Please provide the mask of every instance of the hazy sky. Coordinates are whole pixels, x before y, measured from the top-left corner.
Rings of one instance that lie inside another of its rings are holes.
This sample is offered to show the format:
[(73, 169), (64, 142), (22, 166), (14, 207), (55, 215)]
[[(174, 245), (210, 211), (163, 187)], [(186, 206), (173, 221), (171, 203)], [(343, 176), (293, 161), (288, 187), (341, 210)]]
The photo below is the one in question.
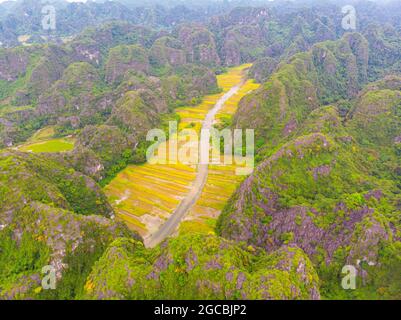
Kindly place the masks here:
[[(67, 0), (65, 1), (72, 2), (85, 2), (88, 0)], [(16, 1), (14, 0), (0, 0), (0, 3), (8, 1)]]
[[(85, 2), (88, 0), (67, 0), (65, 1), (72, 2)], [(380, 2), (384, 2), (389, 0), (371, 0), (373, 1)], [(14, 0), (0, 0), (0, 3), (7, 1), (16, 1)], [(264, 0), (267, 1), (275, 1), (273, 0)], [(147, 0), (143, 0), (145, 1)], [(291, 0), (293, 1), (295, 0)]]

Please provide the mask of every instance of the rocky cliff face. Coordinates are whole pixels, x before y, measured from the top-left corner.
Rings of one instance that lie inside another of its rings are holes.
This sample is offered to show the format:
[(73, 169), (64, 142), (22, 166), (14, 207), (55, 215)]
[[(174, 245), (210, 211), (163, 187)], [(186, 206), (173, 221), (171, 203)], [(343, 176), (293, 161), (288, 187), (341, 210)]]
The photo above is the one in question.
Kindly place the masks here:
[[(83, 129), (76, 148), (72, 155), (67, 157), (81, 169), (97, 179), (104, 178), (112, 167), (116, 170), (134, 158), (143, 159), (143, 150), (136, 151), (139, 141), (148, 130), (158, 125), (163, 114), (169, 113), (174, 107), (195, 104), (203, 94), (217, 91), (217, 82), (214, 72), (205, 66), (190, 64), (187, 56), (191, 51), (197, 64), (209, 64), (215, 58), (213, 55), (205, 60), (197, 54), (202, 46), (213, 45), (213, 37), (206, 29), (198, 30), (186, 40), (192, 47), (187, 47), (178, 39), (157, 33), (145, 27), (137, 27), (124, 22), (106, 24), (97, 30), (88, 29), (67, 45), (39, 46), (5, 50), (0, 67), (3, 77), (0, 98), (5, 107), (2, 107), (0, 132), (1, 146), (12, 146), (27, 139), (34, 131), (47, 124), (55, 125), (58, 133), (64, 135)], [(96, 146), (100, 141), (111, 147), (106, 152), (102, 152)], [(77, 159), (85, 159), (81, 153), (92, 156), (86, 165)], [(118, 151), (113, 147), (116, 143), (121, 145)], [(88, 125), (91, 129), (85, 130)]]
[(264, 25), (269, 18), (271, 18), (267, 9), (261, 8), (236, 8), (227, 15), (216, 17), (211, 19), (211, 24), (210, 28), (216, 33), (218, 38), (222, 40), (220, 54), (225, 65), (237, 65), (243, 62), (249, 61), (255, 58), (255, 54), (262, 52), (265, 44), (265, 30)]
[[(101, 190), (92, 179), (65, 167), (60, 163), (41, 156), (10, 152), (1, 152), (0, 157), (0, 248), (0, 297), (4, 299), (20, 299), (37, 298), (46, 292), (41, 292), (42, 268), (47, 265), (52, 266), (56, 274), (58, 290), (52, 292), (54, 298), (71, 298), (71, 293), (80, 291), (81, 282), (88, 274), (94, 261), (100, 256), (107, 245), (117, 237), (130, 236), (139, 237), (129, 231), (123, 224), (117, 223), (108, 218), (113, 215), (113, 211)], [(79, 265), (80, 271), (76, 270)]]
[(97, 214), (109, 217), (114, 214), (111, 207), (108, 203), (103, 193), (93, 180), (72, 169), (67, 168), (53, 160), (47, 159), (43, 156), (16, 152), (11, 152), (5, 151), (1, 153), (2, 165), (2, 201), (1, 205), (2, 211), (6, 211), (19, 203), (27, 203), (31, 201), (41, 201), (47, 204), (52, 203), (57, 207), (86, 215), (93, 214)]
[(26, 72), (30, 59), (29, 51), (22, 49), (14, 49), (12, 50), (1, 50), (0, 55), (0, 79), (10, 82), (16, 81), (18, 77)]
[(158, 39), (154, 42), (150, 51), (150, 58), (153, 65), (157, 67), (161, 67), (167, 65), (172, 67), (176, 67), (187, 64), (187, 55), (183, 43), (177, 39), (170, 37), (166, 36)]
[(336, 17), (324, 17), (310, 9), (301, 10), (296, 13), (292, 12), (287, 13), (269, 8), (249, 8), (236, 8), (227, 14), (212, 18), (210, 24), (210, 28), (221, 42), (219, 46), (219, 53), (225, 65), (235, 65), (245, 62), (253, 62), (254, 60), (268, 56), (276, 59), (281, 58), (289, 58), (296, 53), (309, 50), (314, 43), (330, 40), (334, 40), (339, 36), (339, 32), (333, 26), (333, 21)]
[(132, 46), (119, 46), (114, 48), (109, 52), (108, 61), (106, 62), (105, 71), (106, 71), (105, 80), (109, 83), (114, 83), (122, 78), (127, 71), (131, 69), (137, 72), (149, 73), (150, 66), (149, 62), (149, 58), (147, 52), (143, 47), (134, 45)]
[[(339, 100), (355, 97), (361, 85), (367, 79), (367, 61), (368, 57), (366, 40), (359, 34), (351, 34), (335, 42), (326, 42), (315, 45), (309, 52), (295, 55), (286, 63), (282, 63), (259, 90), (243, 99), (234, 118), (234, 126), (241, 128), (253, 128), (257, 131), (260, 141), (267, 153), (269, 153), (268, 148), (277, 146), (280, 142), (284, 142), (289, 137), (293, 136), (299, 126), (311, 112), (321, 104), (332, 103)], [(271, 68), (271, 59), (260, 61), (260, 64), (267, 63), (266, 68)], [(346, 70), (340, 73), (339, 70)], [(262, 66), (259, 70), (263, 70)]]
[(52, 5), (56, 8), (57, 16), (57, 26), (56, 30), (52, 30), (51, 37), (47, 31), (42, 28), (41, 21), (43, 17), (42, 10), (43, 4), (34, 0), (24, 0), (17, 3), (9, 2), (0, 4), (0, 37), (1, 45), (7, 47), (16, 46), (22, 44), (18, 40), (18, 36), (27, 35), (43, 41), (42, 36), (46, 37), (55, 42), (66, 36), (73, 36), (89, 27), (96, 27), (109, 21), (120, 21), (127, 22), (138, 25), (144, 25), (152, 27), (156, 29), (165, 28), (171, 28), (182, 23), (195, 22), (206, 22), (210, 17), (222, 11), (220, 4), (213, 5), (206, 9), (202, 6), (193, 6), (187, 7), (183, 5), (178, 5), (165, 7), (161, 5), (154, 6), (141, 3), (135, 5), (118, 2), (112, 2), (108, 1), (102, 2), (72, 3), (64, 1), (51, 1)]
[(169, 240), (154, 250), (145, 250), (142, 244), (128, 239), (119, 239), (114, 242), (96, 265), (85, 286), (86, 297), (94, 299), (205, 299), (319, 299), (317, 276), (310, 262), (300, 249), (293, 247), (284, 247), (269, 256), (250, 247), (246, 248), (214, 236), (192, 235)]
[(215, 39), (212, 33), (206, 28), (200, 25), (181, 25), (176, 31), (178, 40), (182, 42), (184, 47), (186, 48), (187, 58), (189, 62), (196, 63), (200, 63), (206, 65), (216, 66), (220, 65), (220, 58), (217, 52), (217, 49)]
[(249, 75), (258, 82), (263, 83), (267, 81), (271, 75), (275, 72), (277, 67), (278, 67), (278, 61), (275, 59), (270, 57), (266, 57), (264, 58), (258, 59), (252, 66), (249, 72)]
[[(228, 212), (232, 212), (229, 219), (221, 226), (222, 234), (238, 240), (249, 241), (265, 248), (269, 251), (276, 249), (284, 243), (296, 243), (311, 256), (320, 253), (319, 250), (324, 250), (327, 261), (331, 260), (335, 251), (340, 247), (351, 246), (357, 238), (353, 234), (356, 229), (356, 225), (364, 221), (368, 225), (367, 221), (377, 221), (374, 214), (375, 210), (369, 202), (380, 201), (383, 196), (373, 197), (382, 191), (375, 193), (374, 190), (379, 189), (379, 184), (358, 194), (357, 189), (352, 190), (351, 186), (356, 185), (358, 180), (365, 179), (367, 184), (370, 178), (363, 175), (363, 167), (356, 169), (352, 162), (346, 162), (351, 156), (346, 154), (346, 146), (339, 146), (327, 136), (320, 133), (300, 137), (280, 149), (268, 159), (260, 164), (255, 174), (246, 180), (234, 198), (233, 204)], [(327, 200), (324, 209), (318, 200), (322, 198)], [(351, 171), (356, 180), (352, 181), (350, 176)], [(387, 234), (383, 239), (389, 239)]]
[(362, 91), (349, 115), (348, 126), (354, 133), (360, 143), (367, 146), (389, 148), (394, 147), (397, 143), (397, 138), (401, 131), (399, 113), (400, 115), (401, 91), (401, 77), (389, 76), (383, 80), (372, 84)]
[(398, 40), (400, 37), (400, 30), (388, 25), (384, 27), (376, 24), (370, 24), (364, 31), (364, 35), (369, 42), (369, 47), (370, 57), (369, 61), (370, 67), (368, 73), (370, 80), (376, 80), (384, 76), (389, 73), (399, 74), (401, 69), (400, 63), (401, 47)]
[[(267, 54), (275, 57), (266, 65), (266, 59), (254, 67), (262, 74), (254, 75), (263, 79), (269, 76), (280, 59), (289, 59), (292, 54), (309, 49), (314, 44), (316, 33), (325, 28), (332, 30), (330, 23), (308, 11), (300, 19), (293, 19), (293, 15), (274, 14), (265, 9), (250, 8), (242, 10), (237, 9), (228, 14), (212, 20), (209, 25), (195, 24), (181, 24), (171, 33), (163, 31), (157, 32), (148, 28), (136, 26), (123, 22), (108, 23), (100, 27), (87, 29), (66, 45), (40, 45), (3, 51), (0, 69), (3, 80), (0, 92), (1, 103), (6, 106), (1, 115), (3, 125), (0, 135), (3, 145), (15, 144), (25, 139), (45, 123), (56, 124), (62, 132), (69, 132), (87, 126), (106, 122), (115, 103), (128, 91), (147, 88), (157, 93), (159, 101), (165, 100), (169, 107), (191, 103), (205, 93), (216, 89), (215, 78), (211, 70), (201, 69), (205, 67), (236, 64), (252, 61)], [(322, 83), (317, 93), (320, 99), (329, 102), (325, 88), (333, 91), (336, 98), (355, 94), (367, 77), (367, 52), (365, 40), (353, 34), (344, 38), (341, 47), (332, 48), (327, 44), (313, 48), (313, 59), (318, 73), (327, 72), (328, 76), (308, 80), (312, 85)], [(279, 33), (279, 26), (288, 22), (292, 26)], [(347, 80), (337, 70), (342, 68), (346, 68)], [(295, 119), (285, 118), (290, 127)], [(308, 98), (313, 99), (312, 87), (308, 92)], [(187, 92), (183, 96), (177, 92)], [(266, 74), (263, 70), (262, 65), (266, 67)]]
[[(70, 33), (69, 25), (78, 30), (113, 17), (120, 20), (87, 29), (65, 44), (46, 44), (38, 32), (38, 1), (26, 1), (18, 10), (27, 15), (26, 22), (1, 14), (0, 41), (13, 47), (22, 31), (35, 33), (26, 43), (36, 45), (0, 50), (0, 148), (14, 146), (45, 126), (53, 125), (58, 135), (76, 134), (74, 151), (62, 154), (36, 155), (7, 150), (0, 152), (0, 298), (12, 299), (33, 298), (80, 299), (308, 299), (331, 298), (401, 298), (400, 278), (401, 228), (400, 224), (401, 146), (401, 80), (395, 75), (400, 73), (399, 23), (392, 14), (373, 13), (375, 6), (359, 8), (361, 33), (349, 33), (336, 40), (342, 34), (340, 10), (324, 5), (317, 10), (293, 8), (290, 3), (276, 9), (238, 8), (203, 23), (198, 22), (211, 14), (194, 10), (158, 8), (130, 10), (116, 3), (71, 4), (59, 11), (57, 37)], [(234, 120), (235, 128), (255, 128), (257, 169), (241, 185), (224, 210), (217, 227), (219, 236), (191, 234), (170, 239), (155, 249), (146, 250), (137, 235), (113, 220), (113, 212), (96, 180), (105, 183), (129, 163), (144, 161), (144, 134), (151, 128), (163, 126), (174, 108), (196, 104), (203, 95), (217, 91), (216, 73), (231, 65), (256, 61), (249, 74), (263, 84), (260, 89), (243, 98)], [(354, 265), (358, 271), (358, 290), (347, 294), (338, 285), (344, 264)], [(57, 274), (57, 291), (46, 292), (41, 289), (41, 267), (52, 264)], [(169, 26), (168, 31), (130, 24), (127, 20), (158, 26)], [(378, 18), (382, 26), (368, 26), (367, 21)], [(384, 25), (388, 16), (393, 26)], [(64, 13), (74, 17), (70, 22)]]
[[(328, 295), (338, 291), (330, 283), (335, 280), (334, 271), (347, 263), (358, 267), (361, 276), (378, 295), (380, 284), (388, 290), (390, 286), (384, 275), (390, 262), (381, 248), (391, 248), (390, 261), (397, 256), (400, 238), (399, 209), (399, 153), (398, 142), (400, 119), (399, 115), (400, 97), (398, 76), (389, 76), (356, 92), (355, 85), (367, 80), (367, 42), (359, 35), (348, 35), (337, 43), (318, 44), (310, 50), (311, 55), (299, 54), (288, 64), (283, 64), (258, 91), (244, 98), (235, 119), (242, 128), (256, 128), (256, 140), (261, 141), (257, 158), (261, 160), (254, 173), (244, 181), (225, 209), (219, 221), (218, 230), (222, 236), (235, 241), (243, 241), (271, 252), (287, 244), (295, 244), (304, 250), (312, 260), (324, 282), (323, 289)], [(319, 107), (328, 97), (323, 92), (343, 92), (343, 99), (357, 97), (345, 118), (341, 119), (335, 107)], [(346, 72), (339, 81), (338, 64), (343, 62)], [(317, 76), (305, 80), (304, 74)], [(381, 278), (372, 282), (379, 273)], [(364, 269), (363, 264), (370, 266)]]
[(85, 62), (71, 63), (64, 71), (62, 78), (54, 83), (50, 90), (40, 97), (38, 102), (37, 111), (39, 115), (52, 115), (57, 116), (61, 114), (76, 114), (81, 115), (86, 113), (91, 117), (90, 110), (96, 98), (93, 92), (93, 88), (101, 82), (101, 80), (97, 71), (93, 66)]
[[(364, 155), (371, 151), (356, 146), (352, 138), (342, 127), (340, 119), (326, 113), (334, 111), (327, 110), (306, 126), (311, 129), (301, 130), (302, 134), (313, 132), (306, 135), (299, 136), (278, 149), (268, 158), (259, 164), (254, 174), (245, 180), (224, 211), (219, 222), (218, 229), (223, 237), (237, 241), (242, 241), (264, 248), (267, 252), (271, 252), (286, 244), (295, 244), (304, 250), (317, 266), (330, 265), (337, 268), (348, 263), (358, 267), (361, 262), (380, 268), (385, 260), (380, 247), (396, 245), (400, 235), (400, 226), (396, 218), (399, 214), (399, 202), (397, 198), (397, 180), (393, 170), (398, 161), (394, 157), (386, 163), (387, 168), (381, 164), (380, 168), (385, 171), (381, 180), (375, 177), (376, 164), (366, 162)], [(393, 174), (393, 181), (387, 180), (388, 174)], [(323, 269), (317, 269), (320, 275), (324, 274)], [(371, 270), (370, 277), (376, 274)]]
[[(52, 267), (55, 272), (58, 291), (51, 293), (53, 298), (69, 299), (74, 297), (69, 295), (75, 290), (77, 292), (82, 289), (83, 284), (79, 278), (88, 274), (92, 263), (96, 260), (107, 245), (117, 237), (122, 236), (130, 236), (130, 233), (123, 224), (116, 223), (111, 220), (98, 216), (79, 216), (67, 211), (36, 202), (31, 202), (1, 216), (1, 223), (2, 227), (0, 241), (3, 249), (0, 255), (0, 265), (4, 266), (0, 275), (0, 298), (5, 299), (35, 299), (47, 294), (42, 290), (43, 267), (48, 265)], [(77, 275), (76, 264), (80, 264), (80, 271)], [(14, 256), (16, 260), (10, 260), (9, 256)], [(75, 278), (76, 283), (70, 282)]]

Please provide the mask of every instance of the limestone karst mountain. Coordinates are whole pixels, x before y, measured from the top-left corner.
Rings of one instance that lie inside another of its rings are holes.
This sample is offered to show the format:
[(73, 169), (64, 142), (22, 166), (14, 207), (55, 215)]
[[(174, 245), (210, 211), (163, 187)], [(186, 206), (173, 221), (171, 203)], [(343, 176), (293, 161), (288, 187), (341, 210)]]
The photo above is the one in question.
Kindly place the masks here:
[[(196, 299), (310, 300), (316, 299), (401, 299), (401, 25), (399, 1), (355, 3), (357, 30), (344, 30), (342, 4), (335, 1), (241, 1), (169, 1), (160, 6), (160, 1), (89, 1), (85, 3), (68, 3), (63, 0), (47, 1), (56, 9), (57, 29), (42, 30), (43, 2), (31, 0), (0, 3), (0, 299)], [(174, 154), (173, 143), (177, 132), (169, 130), (172, 122), (181, 130), (198, 134), (205, 126), (231, 133), (236, 129), (253, 130), (254, 147), (235, 146), (237, 152), (253, 151), (242, 159), (254, 163), (253, 171), (245, 176), (235, 174), (241, 163), (217, 163), (229, 154), (221, 140), (213, 145), (216, 163), (152, 163), (145, 158), (152, 142), (148, 134), (151, 129), (166, 133), (157, 146), (169, 146), (167, 155)], [(343, 266), (353, 266), (357, 272), (357, 290), (345, 290), (341, 286)], [(42, 285), (43, 267), (55, 269), (56, 290), (46, 290)]]

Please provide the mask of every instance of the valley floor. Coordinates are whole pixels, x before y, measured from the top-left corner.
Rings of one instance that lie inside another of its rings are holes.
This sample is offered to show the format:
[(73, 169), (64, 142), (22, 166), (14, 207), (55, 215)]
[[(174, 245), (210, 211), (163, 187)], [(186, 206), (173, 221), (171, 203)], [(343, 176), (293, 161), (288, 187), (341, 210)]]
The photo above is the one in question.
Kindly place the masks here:
[[(179, 230), (186, 232), (196, 231), (213, 232), (215, 221), (225, 204), (243, 178), (235, 174), (236, 165), (225, 165), (193, 166), (181, 164), (170, 165), (152, 164), (148, 163), (140, 166), (129, 166), (118, 175), (110, 184), (105, 187), (105, 191), (117, 214), (117, 218), (126, 222), (130, 228), (137, 231), (145, 238), (148, 245), (153, 246), (171, 234), (183, 220)], [(179, 131), (190, 127), (199, 132), (201, 128), (207, 126), (205, 119), (212, 119), (211, 124), (219, 123), (221, 119), (232, 116), (235, 112), (239, 101), (250, 91), (257, 89), (259, 85), (250, 80), (246, 80), (246, 71), (251, 65), (242, 65), (228, 70), (228, 72), (218, 76), (218, 85), (222, 89), (222, 93), (206, 96), (198, 106), (180, 108), (175, 111), (180, 117)], [(224, 103), (218, 105), (219, 101)]]

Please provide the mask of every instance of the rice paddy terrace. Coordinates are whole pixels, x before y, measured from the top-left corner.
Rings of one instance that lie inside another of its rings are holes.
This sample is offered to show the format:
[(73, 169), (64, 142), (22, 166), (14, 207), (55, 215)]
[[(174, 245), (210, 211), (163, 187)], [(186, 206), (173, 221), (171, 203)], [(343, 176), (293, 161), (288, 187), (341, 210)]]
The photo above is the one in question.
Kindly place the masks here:
[[(183, 203), (194, 188), (201, 169), (194, 165), (174, 164), (153, 164), (148, 163), (138, 166), (132, 165), (123, 170), (110, 184), (105, 187), (105, 191), (117, 214), (117, 219), (123, 220), (131, 229), (138, 231), (146, 240), (161, 229)], [(215, 221), (227, 201), (243, 178), (235, 174), (236, 165), (222, 165), (209, 165), (207, 169), (206, 181), (203, 182), (195, 201), (186, 212), (184, 220), (180, 227), (180, 232), (212, 232)], [(180, 117), (179, 130), (190, 128), (199, 132), (211, 111), (216, 111), (215, 107), (218, 102), (224, 100), (224, 104), (220, 106), (212, 121), (217, 123), (226, 117), (230, 117), (235, 113), (238, 104), (242, 97), (259, 86), (251, 80), (246, 80), (246, 69), (250, 68), (249, 64), (229, 69), (226, 73), (217, 76), (219, 86), (222, 90), (222, 93), (206, 96), (200, 104), (196, 106), (179, 108), (175, 111)]]

